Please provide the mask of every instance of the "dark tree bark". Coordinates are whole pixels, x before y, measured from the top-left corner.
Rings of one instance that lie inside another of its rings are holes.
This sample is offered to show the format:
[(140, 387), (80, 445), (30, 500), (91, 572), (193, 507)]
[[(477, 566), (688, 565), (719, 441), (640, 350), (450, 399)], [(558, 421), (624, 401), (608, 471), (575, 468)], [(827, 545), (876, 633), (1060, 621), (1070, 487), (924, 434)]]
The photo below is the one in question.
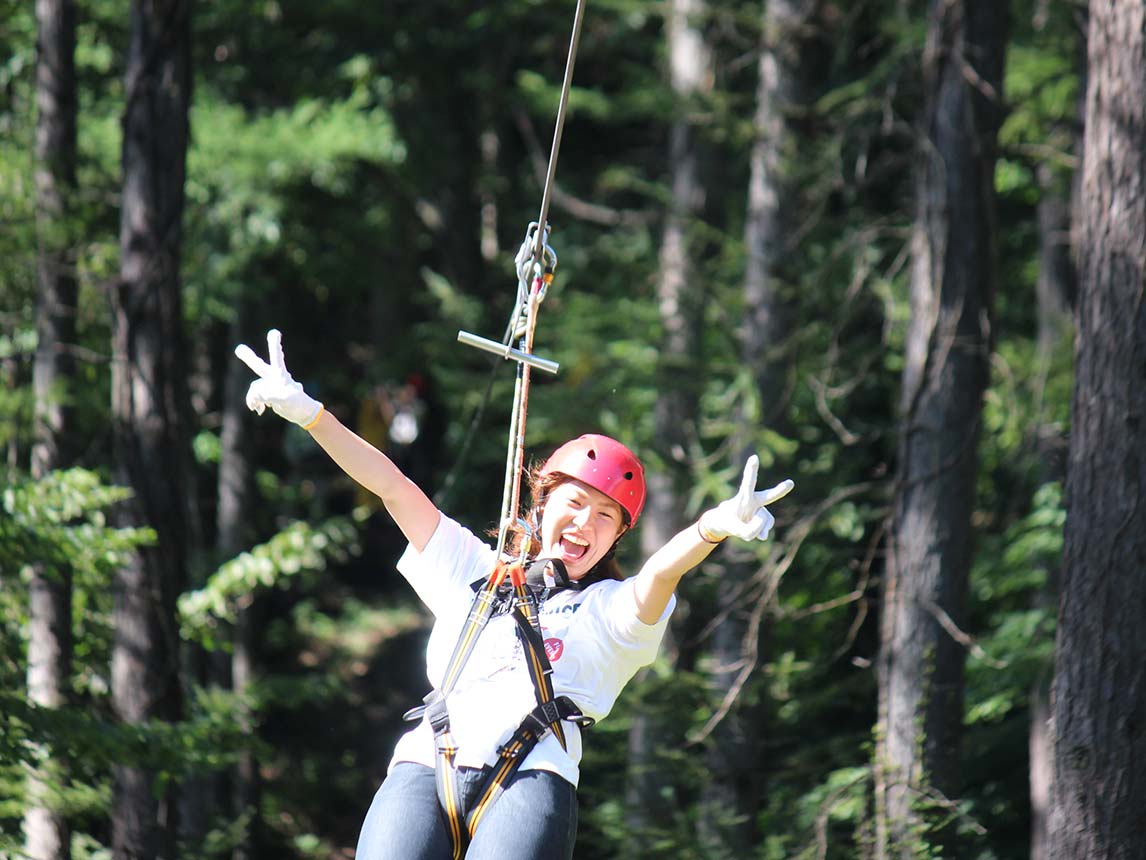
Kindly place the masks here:
[[(125, 510), (126, 525), (154, 527), (158, 542), (143, 549), (119, 571), (115, 585), (115, 635), (112, 659), (112, 689), (115, 712), (126, 724), (178, 719), (182, 713), (179, 643), (174, 603), (186, 579), (189, 451), (187, 425), (189, 410), (183, 351), (180, 264), (190, 89), (190, 5), (182, 0), (135, 0), (132, 5), (130, 45), (126, 68), (126, 105), (123, 126), (123, 184), (120, 232), (121, 274), (112, 294), (113, 328), (112, 412), (120, 481), (135, 491)], [(113, 849), (116, 860), (146, 860), (173, 856), (177, 820), (174, 789), (168, 786), (157, 796), (156, 773), (126, 762), (116, 767), (113, 800)]]
[[(216, 546), (220, 560), (230, 559), (248, 546), (247, 522), (252, 498), (253, 469), (246, 429), (244, 395), (251, 378), (241, 362), (230, 360), (226, 365), (222, 410), (221, 447), (218, 477), (216, 520)], [(250, 823), (232, 854), (233, 860), (249, 860), (259, 854), (261, 823), (259, 817), (259, 787), (257, 765), (253, 752), (249, 749), (242, 753), (232, 775), (233, 793), (232, 812), (235, 817), (250, 815)], [(241, 696), (247, 693), (253, 677), (251, 606), (248, 598), (236, 608), (236, 619), (233, 631), (230, 678), (233, 691)], [(240, 313), (231, 327), (230, 343), (242, 343), (243, 322)], [(253, 739), (253, 715), (243, 706), (241, 717), (245, 733)]]
[(1140, 765), (1143, 742), (1141, 720), (1146, 711), (1146, 643), (1141, 628), (1146, 607), (1146, 507), (1142, 503), (1146, 456), (1146, 156), (1146, 10), (1141, 3), (1107, 2), (1090, 3), (1088, 43), (1088, 82), (1082, 181), (1075, 383), (1067, 481), (1067, 511), (1053, 699), (1055, 750), (1048, 851), (1051, 860), (1127, 860), (1141, 856), (1146, 840), (1146, 773)]
[(687, 427), (695, 423), (698, 375), (696, 369), (704, 297), (695, 277), (695, 264), (698, 253), (695, 226), (703, 210), (706, 191), (700, 175), (702, 157), (696, 122), (697, 101), (712, 89), (711, 53), (702, 30), (707, 9), (705, 0), (672, 0), (667, 27), (670, 84), (679, 106), (678, 117), (669, 130), (670, 200), (663, 231), (658, 271), (657, 298), (663, 335), (658, 371), (674, 384), (662, 386), (656, 404), (655, 423), (658, 447), (667, 462), (674, 464), (674, 474), (659, 472), (652, 476), (663, 492), (650, 491), (643, 536), (646, 551), (660, 547), (681, 527), (679, 493), (685, 482), (679, 473), (686, 468)]
[(1037, 335), (1040, 368), (1043, 372), (1064, 341), (1070, 338), (1076, 281), (1070, 243), (1071, 225), (1071, 208), (1069, 199), (1056, 185), (1055, 170), (1045, 162), (1036, 167), (1036, 179), (1040, 192), (1040, 199), (1037, 205), (1037, 222), (1039, 242), (1039, 269), (1036, 281), (1037, 317), (1038, 324)]
[(911, 306), (901, 398), (902, 422), (892, 540), (883, 588), (877, 764), (877, 855), (912, 857), (920, 804), (950, 800), (959, 785), (959, 747), (962, 730), (964, 651), (952, 634), (963, 623), (970, 558), (971, 528), (982, 396), (988, 380), (993, 297), (996, 279), (995, 219), (993, 181), (1007, 15), (1007, 4), (986, 0), (932, 2), (924, 59), (924, 93), (912, 252)]
[(762, 415), (765, 423), (775, 416), (784, 374), (776, 353), (783, 343), (788, 311), (779, 293), (780, 269), (789, 249), (789, 232), (784, 223), (785, 211), (793, 195), (788, 165), (796, 150), (795, 134), (788, 116), (805, 98), (807, 72), (802, 68), (801, 48), (805, 38), (804, 30), (813, 11), (813, 0), (764, 0), (762, 19), (762, 45), (758, 64), (753, 143), (751, 148), (745, 241), (747, 257), (744, 284), (744, 322), (740, 334), (742, 352), (762, 399)]
[[(695, 423), (698, 346), (703, 307), (702, 294), (693, 277), (696, 250), (692, 235), (704, 203), (704, 188), (699, 175), (701, 156), (694, 114), (696, 100), (712, 89), (711, 54), (702, 30), (707, 7), (704, 0), (671, 0), (667, 19), (668, 69), (671, 87), (680, 107), (670, 131), (670, 201), (662, 237), (657, 288), (660, 321), (663, 329), (658, 371), (663, 380), (654, 413), (654, 442), (660, 461), (647, 471), (648, 497), (641, 524), (641, 549), (646, 557), (667, 542), (683, 525), (683, 493), (687, 478), (687, 428)], [(666, 810), (661, 803), (663, 781), (655, 751), (663, 746), (663, 733), (672, 729), (657, 726), (646, 716), (637, 716), (630, 735), (628, 784), (626, 804), (630, 826), (638, 830), (666, 820)]]
[[(68, 464), (67, 441), (74, 427), (69, 397), (74, 380), (74, 362), (69, 351), (75, 342), (77, 285), (75, 270), (71, 199), (76, 187), (76, 145), (75, 6), (71, 0), (37, 0), (38, 50), (36, 72), (37, 104), (36, 140), (37, 294), (36, 322), (38, 339), (33, 374), (35, 401), (35, 439), (31, 451), (31, 474), (36, 479)], [(72, 572), (66, 568), (50, 570), (36, 564), (29, 586), (28, 701), (42, 707), (60, 707), (69, 699), (73, 647), (71, 624)], [(50, 783), (67, 779), (62, 762), (48, 760), (44, 769), (31, 772), (27, 781), (28, 807), (24, 817), (25, 854), (31, 860), (66, 860), (70, 855), (70, 830), (66, 818), (47, 801)]]
[(36, 161), (38, 302), (36, 319), (38, 340), (34, 372), (34, 388), (36, 400), (36, 438), (31, 457), (33, 475), (40, 476), (67, 461), (64, 450), (72, 414), (67, 398), (59, 388), (70, 380), (75, 368), (69, 350), (75, 343), (76, 282), (71, 200), (76, 186), (76, 81), (74, 64), (76, 15), (73, 0), (37, 0), (36, 11), (38, 29)]
[[(755, 136), (751, 150), (745, 233), (744, 321), (738, 333), (742, 357), (753, 379), (760, 418), (742, 417), (740, 437), (735, 443), (739, 463), (753, 452), (751, 420), (773, 425), (782, 419), (785, 368), (780, 358), (788, 313), (780, 288), (789, 235), (782, 218), (793, 196), (788, 164), (796, 145), (789, 115), (804, 99), (806, 73), (802, 67), (802, 45), (813, 4), (807, 0), (765, 0), (761, 15), (762, 33), (753, 121)], [(757, 700), (750, 706), (738, 697), (748, 678), (766, 657), (767, 629), (758, 589), (748, 588), (760, 565), (754, 554), (726, 548), (718, 588), (718, 611), (723, 619), (713, 632), (713, 691), (724, 715), (713, 728), (705, 760), (711, 777), (702, 790), (698, 824), (704, 842), (721, 856), (747, 856), (759, 839), (754, 813), (764, 805), (764, 775), (760, 765), (765, 736), (766, 702)]]

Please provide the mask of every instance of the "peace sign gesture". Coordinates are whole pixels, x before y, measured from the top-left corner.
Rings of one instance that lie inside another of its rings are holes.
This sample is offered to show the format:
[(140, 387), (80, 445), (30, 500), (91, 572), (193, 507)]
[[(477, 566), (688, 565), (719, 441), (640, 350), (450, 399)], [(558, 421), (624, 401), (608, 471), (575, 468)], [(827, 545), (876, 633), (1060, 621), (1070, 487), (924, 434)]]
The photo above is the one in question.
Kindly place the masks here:
[(267, 335), (269, 363), (263, 360), (246, 344), (236, 346), (235, 355), (260, 377), (250, 384), (246, 397), (246, 406), (261, 415), (268, 405), (281, 417), (309, 429), (319, 418), (323, 410), (323, 404), (306, 395), (301, 384), (294, 380), (286, 369), (281, 334), (277, 329), (271, 329)]
[(786, 496), (794, 487), (794, 481), (786, 480), (767, 490), (756, 491), (756, 481), (760, 462), (755, 454), (747, 459), (739, 490), (736, 495), (702, 514), (698, 522), (698, 528), (702, 538), (711, 543), (718, 543), (731, 536), (746, 540), (766, 540), (774, 523), (774, 518), (766, 506)]

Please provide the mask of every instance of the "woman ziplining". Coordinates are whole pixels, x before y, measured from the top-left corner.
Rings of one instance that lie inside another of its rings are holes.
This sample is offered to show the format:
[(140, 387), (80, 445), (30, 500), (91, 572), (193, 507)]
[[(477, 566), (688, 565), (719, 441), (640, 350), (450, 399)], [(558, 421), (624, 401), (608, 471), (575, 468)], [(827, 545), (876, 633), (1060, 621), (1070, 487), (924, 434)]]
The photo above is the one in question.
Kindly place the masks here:
[[(257, 374), (245, 402), (260, 415), (267, 408), (304, 428), (350, 477), (378, 496), (409, 544), (397, 566), (435, 618), (427, 649), (427, 674), (438, 695), (429, 695), (419, 723), (401, 738), (361, 829), (358, 860), (446, 860), (459, 857), (531, 860), (571, 857), (577, 828), (577, 799), (582, 726), (606, 717), (625, 683), (654, 659), (675, 602), (674, 592), (681, 579), (726, 539), (766, 540), (774, 521), (766, 506), (788, 494), (794, 484), (787, 480), (768, 490), (756, 491), (757, 457), (749, 457), (738, 493), (705, 512), (653, 554), (633, 577), (623, 578), (614, 559), (617, 541), (637, 523), (645, 501), (644, 468), (625, 445), (603, 435), (585, 435), (561, 445), (530, 477), (531, 510), (506, 528), (508, 553), (501, 553), (445, 514), (381, 452), (357, 436), (307, 393), (287, 370), (279, 331), (268, 333), (269, 363), (241, 344), (235, 353)], [(474, 630), (475, 592), (492, 596), (484, 627)], [(459, 640), (468, 637), (469, 651), (458, 667)]]
[[(738, 492), (674, 536), (626, 580), (614, 560), (617, 543), (639, 520), (646, 493), (643, 465), (628, 447), (609, 437), (590, 433), (567, 442), (527, 475), (523, 464), (531, 367), (555, 373), (558, 365), (531, 354), (538, 310), (552, 279), (557, 257), (548, 245), (547, 214), (583, 13), (583, 0), (578, 0), (539, 219), (529, 229), (517, 257), (518, 297), (502, 344), (461, 332), (458, 340), (518, 362), (497, 543), (492, 547), (441, 511), (431, 498), (380, 451), (341, 424), (287, 372), (279, 331), (268, 332), (268, 363), (243, 344), (235, 352), (256, 374), (245, 401), (259, 415), (268, 408), (305, 429), (349, 476), (380, 499), (409, 544), (396, 566), (435, 617), (425, 657), (432, 690), (406, 717), (418, 723), (398, 741), (385, 778), (365, 816), (356, 853), (358, 860), (554, 860), (571, 858), (576, 835), (581, 731), (608, 714), (626, 683), (654, 659), (673, 608), (677, 583), (726, 539), (766, 540), (774, 521), (766, 506), (792, 491), (790, 479), (762, 492), (756, 490), (758, 458), (749, 457)], [(524, 517), (518, 513), (522, 481), (527, 480), (532, 504)]]

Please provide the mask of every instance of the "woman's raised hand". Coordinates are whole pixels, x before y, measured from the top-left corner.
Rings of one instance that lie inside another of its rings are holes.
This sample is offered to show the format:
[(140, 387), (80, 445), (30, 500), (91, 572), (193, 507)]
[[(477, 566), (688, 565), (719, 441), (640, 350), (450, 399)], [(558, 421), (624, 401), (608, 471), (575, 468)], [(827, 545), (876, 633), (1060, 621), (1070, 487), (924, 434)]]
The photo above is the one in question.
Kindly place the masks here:
[(269, 363), (263, 361), (248, 345), (240, 344), (235, 349), (235, 353), (259, 378), (250, 384), (246, 397), (246, 406), (261, 415), (268, 406), (281, 417), (308, 429), (317, 421), (323, 410), (323, 404), (307, 395), (301, 384), (294, 380), (286, 369), (281, 334), (277, 329), (271, 329), (267, 335)]
[(746, 540), (766, 540), (774, 523), (774, 518), (766, 506), (786, 496), (794, 487), (794, 481), (786, 480), (767, 490), (757, 491), (756, 484), (759, 462), (757, 455), (751, 455), (746, 463), (739, 490), (736, 495), (702, 514), (698, 522), (699, 533), (707, 541), (714, 543), (731, 536)]

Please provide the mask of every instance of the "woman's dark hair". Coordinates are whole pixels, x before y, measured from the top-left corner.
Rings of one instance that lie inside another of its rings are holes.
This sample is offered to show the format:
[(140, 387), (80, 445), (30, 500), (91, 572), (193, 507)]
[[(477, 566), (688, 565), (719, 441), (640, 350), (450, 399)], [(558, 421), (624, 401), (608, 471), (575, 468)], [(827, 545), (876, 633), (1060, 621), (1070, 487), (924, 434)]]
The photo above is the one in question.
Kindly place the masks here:
[[(562, 473), (556, 472), (541, 476), (543, 464), (534, 464), (526, 475), (531, 499), (531, 506), (527, 518), (534, 529), (534, 534), (526, 554), (531, 558), (536, 558), (542, 549), (537, 533), (539, 529), (545, 502), (552, 491), (562, 484), (575, 479)], [(599, 561), (581, 578), (580, 583), (585, 587), (596, 582), (609, 579), (622, 581), (625, 577), (615, 559), (615, 554), (617, 543), (630, 526), (630, 516), (619, 504), (623, 526), (617, 541)], [(507, 538), (507, 551), (519, 557), (526, 534), (519, 524), (515, 524), (510, 527)], [(492, 529), (491, 534), (496, 536), (497, 531)]]

